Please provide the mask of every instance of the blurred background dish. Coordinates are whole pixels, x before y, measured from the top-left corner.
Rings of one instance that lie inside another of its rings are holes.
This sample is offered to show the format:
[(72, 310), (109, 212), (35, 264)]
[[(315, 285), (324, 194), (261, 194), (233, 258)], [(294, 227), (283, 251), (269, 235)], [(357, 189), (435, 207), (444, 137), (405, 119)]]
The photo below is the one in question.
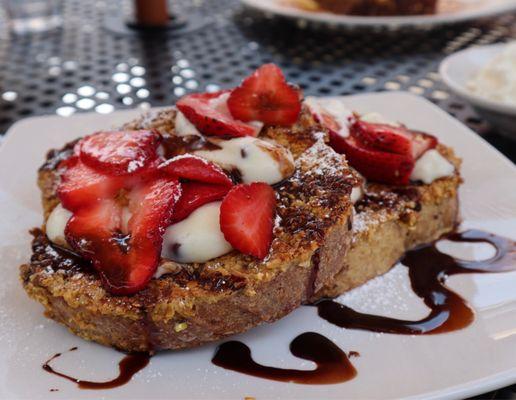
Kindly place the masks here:
[[(444, 81), (455, 93), (474, 107), (478, 113), (486, 119), (502, 133), (512, 137), (516, 139), (516, 62), (512, 58), (515, 46), (514, 41), (509, 49), (509, 44), (501, 43), (492, 45), (472, 47), (453, 54), (444, 59), (440, 66), (440, 73)], [(511, 87), (513, 92), (511, 97)]]
[(8, 19), (8, 24), (11, 30), (15, 34), (25, 34), (43, 32), (55, 29), (62, 25), (62, 14), (63, 0), (2, 0), (0, 3), (4, 6)]
[[(428, 28), (445, 24), (453, 24), (500, 14), (516, 9), (516, 0), (437, 0), (420, 0), (412, 2), (399, 0), (379, 1), (361, 1), (345, 2), (334, 0), (240, 0), (247, 6), (276, 15), (349, 28), (386, 28), (390, 29), (411, 28)], [(360, 5), (367, 2), (366, 6)]]

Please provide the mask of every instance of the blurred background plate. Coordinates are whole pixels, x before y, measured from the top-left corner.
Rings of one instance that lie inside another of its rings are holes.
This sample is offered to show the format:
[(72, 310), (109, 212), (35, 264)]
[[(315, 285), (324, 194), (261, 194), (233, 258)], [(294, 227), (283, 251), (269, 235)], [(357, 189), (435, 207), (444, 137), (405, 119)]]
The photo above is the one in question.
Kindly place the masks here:
[(309, 11), (298, 6), (297, 0), (241, 0), (244, 4), (255, 9), (281, 16), (349, 28), (378, 28), (382, 29), (417, 28), (430, 28), (438, 25), (459, 23), (479, 18), (484, 18), (504, 13), (516, 9), (516, 0), (441, 0), (436, 14), (430, 15), (408, 16), (361, 16), (341, 15), (328, 12), (316, 11)]
[(499, 43), (493, 45), (472, 47), (452, 54), (444, 59), (439, 68), (442, 78), (446, 85), (460, 97), (471, 104), (479, 114), (487, 120), (502, 133), (508, 136), (516, 139), (516, 106), (493, 100), (481, 94), (472, 92), (468, 87), (468, 83), (484, 67), (499, 54), (504, 50), (507, 44), (503, 43)]

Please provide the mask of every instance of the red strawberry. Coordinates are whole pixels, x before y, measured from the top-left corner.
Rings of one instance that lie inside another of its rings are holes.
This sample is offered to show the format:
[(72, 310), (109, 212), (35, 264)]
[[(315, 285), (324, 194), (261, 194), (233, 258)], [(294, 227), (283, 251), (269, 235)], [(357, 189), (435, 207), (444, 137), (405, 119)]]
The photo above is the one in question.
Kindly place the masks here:
[(243, 81), (241, 85), (233, 90), (228, 100), (228, 106), (233, 117), (243, 121), (260, 121), (270, 125), (290, 125), (296, 122), (301, 110), (300, 92), (287, 83), (283, 74), (280, 68), (273, 64), (266, 64), (257, 69), (254, 73)]
[(419, 158), (424, 152), (436, 146), (438, 142), (436, 138), (430, 135), (418, 132), (412, 131), (403, 126), (393, 126), (385, 124), (379, 124), (364, 122), (366, 121), (356, 120), (351, 127), (351, 134), (355, 136), (359, 140), (370, 147), (387, 152), (411, 156), (415, 159)]
[(231, 180), (219, 166), (200, 157), (188, 154), (186, 155), (181, 155), (168, 160), (159, 167), (160, 170), (165, 172), (169, 175), (182, 179), (201, 182), (224, 185), (225, 186), (232, 186), (233, 184)]
[(123, 186), (123, 181), (119, 177), (115, 177), (103, 175), (86, 166), (76, 157), (72, 157), (66, 161), (66, 169), (61, 178), (61, 182), (58, 187), (57, 192), (59, 198), (64, 207), (69, 210), (74, 211), (81, 207), (94, 204), (102, 199), (114, 196)]
[(116, 175), (126, 175), (134, 173), (148, 166), (157, 156), (156, 151), (160, 140), (160, 136), (157, 132), (145, 130), (134, 131), (98, 132), (86, 137), (79, 142), (81, 161), (90, 167), (105, 174)]
[(275, 209), (275, 193), (271, 186), (264, 183), (254, 183), (250, 184), (241, 184), (236, 186), (231, 189), (222, 202), (220, 216), (220, 226), (225, 238), (231, 245), (245, 254), (249, 254), (261, 259), (267, 256), (272, 240)]
[(412, 155), (412, 135), (410, 131), (403, 127), (399, 127), (383, 124), (370, 123), (360, 120), (356, 120), (351, 127), (351, 134), (357, 137), (357, 139), (369, 146), (376, 149), (392, 153), (406, 155)]
[(415, 162), (412, 155), (404, 155), (380, 151), (368, 147), (352, 136), (344, 137), (330, 133), (330, 144), (337, 152), (344, 153), (350, 164), (352, 166), (368, 179), (374, 181), (395, 185), (405, 185), (409, 183), (410, 175), (414, 167)]
[(129, 234), (123, 234), (121, 230), (122, 224), (122, 208), (114, 199), (106, 199), (91, 207), (83, 208), (75, 213), (68, 223), (65, 231), (67, 240), (74, 249), (87, 259), (91, 261), (101, 277), (108, 290), (115, 294), (132, 294), (142, 289), (149, 282), (157, 267), (160, 259), (163, 231), (170, 222), (175, 205), (181, 194), (180, 183), (176, 180), (159, 179), (144, 186), (130, 193), (130, 208), (133, 214), (129, 222)]
[(193, 94), (182, 97), (176, 104), (177, 108), (181, 111), (190, 122), (195, 125), (198, 130), (204, 134), (209, 135), (234, 137), (251, 136), (258, 136), (259, 130), (257, 127), (238, 120), (233, 118), (224, 104), (218, 107), (214, 105), (214, 100), (218, 99), (222, 101), (225, 98), (219, 99), (222, 96), (227, 96), (228, 91), (221, 91), (214, 93)]
[[(119, 232), (122, 221), (122, 207), (113, 199), (105, 199), (88, 207), (84, 207), (74, 213), (74, 214), (67, 224), (65, 231), (67, 241), (71, 246), (83, 256), (89, 260), (93, 261), (95, 257), (102, 256), (103, 247), (111, 247), (114, 233)], [(109, 251), (104, 255), (109, 257)]]
[(438, 143), (438, 139), (432, 135), (421, 132), (415, 131), (411, 131), (412, 135), (413, 135), (412, 140), (412, 154), (415, 159), (418, 159), (425, 152), (436, 147)]
[(175, 209), (172, 222), (175, 223), (187, 218), (190, 214), (202, 205), (215, 201), (222, 200), (226, 194), (227, 194), (231, 187), (226, 185), (216, 185), (203, 183), (191, 182), (182, 184), (182, 195)]

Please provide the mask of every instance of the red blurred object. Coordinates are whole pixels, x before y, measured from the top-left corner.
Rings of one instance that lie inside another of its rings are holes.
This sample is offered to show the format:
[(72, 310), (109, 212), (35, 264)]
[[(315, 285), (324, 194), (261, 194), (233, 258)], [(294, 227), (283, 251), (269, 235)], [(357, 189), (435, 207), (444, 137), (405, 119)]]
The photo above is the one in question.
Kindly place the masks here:
[(142, 26), (155, 27), (166, 26), (169, 22), (170, 18), (168, 10), (167, 0), (135, 0), (135, 13), (136, 23)]

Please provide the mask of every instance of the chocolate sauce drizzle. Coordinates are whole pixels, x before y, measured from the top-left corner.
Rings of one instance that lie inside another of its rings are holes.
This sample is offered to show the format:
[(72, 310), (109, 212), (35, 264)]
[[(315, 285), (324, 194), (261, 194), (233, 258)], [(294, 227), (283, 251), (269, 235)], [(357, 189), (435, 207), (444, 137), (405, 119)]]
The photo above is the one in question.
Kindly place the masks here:
[(212, 363), (223, 368), (258, 377), (278, 381), (302, 384), (332, 384), (345, 382), (355, 377), (357, 373), (347, 356), (342, 350), (326, 337), (314, 332), (305, 332), (294, 339), (290, 344), (290, 350), (293, 355), (302, 359), (313, 361), (318, 366), (313, 370), (307, 370), (285, 369), (261, 365), (255, 362), (252, 358), (250, 348), (243, 343), (238, 341), (226, 342), (219, 346), (213, 358)]
[[(62, 353), (57, 353), (44, 363), (42, 367), (45, 371), (75, 383), (81, 389), (99, 390), (102, 389), (110, 389), (121, 386), (129, 382), (134, 375), (148, 365), (151, 356), (147, 353), (132, 353), (125, 356), (119, 363), (119, 375), (112, 380), (103, 382), (97, 382), (82, 380), (76, 378), (60, 372), (53, 369), (50, 364), (51, 362), (62, 355)], [(77, 350), (77, 346), (67, 350), (70, 352)]]
[[(490, 243), (496, 250), (495, 255), (489, 259), (481, 261), (460, 260), (439, 251), (435, 242), (407, 252), (400, 261), (408, 268), (412, 288), (431, 310), (428, 316), (418, 321), (410, 321), (361, 313), (330, 299), (323, 299), (316, 304), (319, 316), (331, 323), (341, 327), (379, 332), (416, 335), (443, 333), (461, 329), (472, 323), (475, 313), (465, 300), (445, 286), (447, 278), (451, 275), (469, 273), (490, 273), (516, 270), (516, 242), (507, 238), (477, 230), (469, 230), (461, 233), (453, 233), (441, 238), (456, 242), (479, 243)], [(262, 365), (253, 360), (249, 347), (238, 341), (229, 341), (219, 346), (211, 362), (223, 368), (258, 377), (277, 381), (304, 384), (331, 384), (340, 383), (353, 379), (357, 373), (349, 358), (359, 356), (358, 352), (351, 351), (348, 355), (326, 337), (314, 332), (305, 332), (294, 339), (290, 344), (290, 351), (296, 357), (314, 362), (317, 366), (314, 370), (285, 369)], [(133, 375), (145, 367), (149, 363), (150, 355), (146, 353), (135, 353), (125, 356), (119, 363), (119, 375), (115, 379), (104, 382), (84, 381), (54, 370), (49, 364), (63, 354), (58, 353), (43, 364), (43, 370), (76, 383), (80, 389), (108, 389), (120, 386), (130, 381)], [(68, 351), (76, 351), (76, 346)]]
[(400, 261), (408, 268), (411, 285), (416, 295), (423, 299), (425, 303), (431, 310), (428, 316), (418, 321), (411, 321), (361, 313), (330, 299), (324, 299), (316, 303), (319, 316), (331, 323), (340, 327), (388, 333), (417, 335), (428, 334), (435, 334), (453, 331), (467, 327), (474, 320), (474, 311), (465, 300), (445, 286), (446, 280), (450, 275), (472, 273), (490, 273), (514, 270), (516, 262), (516, 242), (512, 240), (493, 234), (477, 230), (468, 230), (462, 233), (453, 233), (441, 238), (456, 242), (485, 243), (493, 245), (497, 251), (492, 258), (481, 261), (469, 261), (457, 259), (438, 250), (435, 242), (407, 252)]

